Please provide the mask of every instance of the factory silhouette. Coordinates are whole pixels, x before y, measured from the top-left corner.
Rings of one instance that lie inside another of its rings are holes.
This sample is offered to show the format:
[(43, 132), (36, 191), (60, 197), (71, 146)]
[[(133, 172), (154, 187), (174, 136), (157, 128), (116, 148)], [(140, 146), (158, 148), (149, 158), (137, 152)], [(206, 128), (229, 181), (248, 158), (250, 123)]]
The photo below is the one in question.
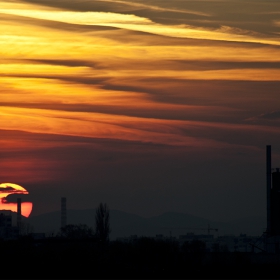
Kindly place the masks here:
[[(67, 197), (61, 197), (60, 206), (60, 231), (57, 235), (47, 236), (43, 233), (36, 233), (26, 230), (21, 213), (21, 198), (17, 198), (16, 226), (12, 226), (12, 215), (6, 211), (0, 211), (0, 246), (2, 254), (9, 256), (14, 252), (23, 258), (22, 266), (28, 266), (28, 262), (33, 263), (45, 273), (40, 277), (32, 269), (25, 271), (25, 277), (35, 277), (42, 278), (48, 277), (65, 278), (78, 276), (82, 278), (94, 277), (103, 278), (184, 278), (207, 278), (211, 277), (220, 278), (227, 278), (231, 277), (238, 278), (252, 278), (260, 277), (260, 273), (266, 273), (266, 278), (273, 278), (280, 264), (280, 169), (271, 167), (271, 145), (266, 145), (266, 196), (267, 204), (266, 229), (262, 235), (253, 237), (245, 234), (238, 236), (218, 236), (214, 238), (213, 232), (218, 233), (218, 229), (210, 226), (204, 228), (208, 234), (200, 234), (188, 233), (177, 238), (170, 234), (166, 236), (159, 234), (154, 237), (132, 235), (134, 236), (119, 238), (113, 241), (109, 240), (110, 224), (108, 207), (104, 213), (99, 214), (99, 218), (104, 221), (104, 214), (107, 210), (107, 237), (103, 240), (90, 227), (84, 224), (68, 224)], [(21, 273), (14, 271), (12, 277), (22, 277)], [(77, 264), (80, 260), (83, 264), (79, 271)], [(228, 269), (232, 274), (223, 274), (224, 269)], [(4, 260), (3, 265), (9, 267), (10, 263)], [(97, 215), (91, 219), (97, 221)], [(53, 267), (46, 271), (46, 266)], [(186, 224), (181, 227), (187, 229)]]
[(278, 168), (272, 173), (271, 160), (271, 147), (269, 144), (266, 148), (266, 152), (267, 184), (267, 229), (265, 235), (266, 251), (280, 253), (280, 194), (280, 169)]

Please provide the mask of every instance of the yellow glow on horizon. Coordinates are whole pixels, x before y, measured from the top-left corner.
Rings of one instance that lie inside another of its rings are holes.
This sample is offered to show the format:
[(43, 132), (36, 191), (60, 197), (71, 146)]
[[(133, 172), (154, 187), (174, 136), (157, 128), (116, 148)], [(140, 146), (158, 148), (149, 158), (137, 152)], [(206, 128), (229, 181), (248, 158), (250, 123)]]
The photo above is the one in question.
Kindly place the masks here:
[[(5, 192), (5, 188), (6, 189), (10, 187), (14, 189), (13, 193), (22, 194), (28, 194), (27, 190), (19, 185), (12, 183), (1, 183), (0, 186), (0, 199), (7, 196)], [(8, 192), (10, 192), (9, 190)]]

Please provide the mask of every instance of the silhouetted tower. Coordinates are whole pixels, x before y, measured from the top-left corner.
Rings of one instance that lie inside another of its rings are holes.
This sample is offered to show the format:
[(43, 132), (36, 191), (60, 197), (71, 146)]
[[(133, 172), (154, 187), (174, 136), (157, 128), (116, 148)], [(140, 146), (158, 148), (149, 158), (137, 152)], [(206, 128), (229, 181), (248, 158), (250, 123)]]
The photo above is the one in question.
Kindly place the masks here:
[(267, 186), (267, 234), (270, 235), (271, 233), (271, 147), (272, 146), (268, 145), (266, 147), (266, 168)]
[(280, 169), (277, 167), (275, 172), (272, 172), (271, 165), (271, 147), (269, 144), (267, 147), (267, 232), (268, 236), (280, 236)]
[(67, 198), (63, 197), (61, 199), (61, 227), (62, 227), (66, 226), (67, 222), (67, 218), (66, 203), (66, 199)]
[(17, 226), (19, 231), (19, 235), (21, 232), (21, 198), (17, 198)]
[(271, 202), (270, 200), (271, 206), (271, 211), (270, 215), (271, 219), (271, 231), (270, 235), (273, 236), (280, 236), (280, 172), (279, 168), (276, 168), (276, 172), (272, 172), (272, 179), (271, 198)]

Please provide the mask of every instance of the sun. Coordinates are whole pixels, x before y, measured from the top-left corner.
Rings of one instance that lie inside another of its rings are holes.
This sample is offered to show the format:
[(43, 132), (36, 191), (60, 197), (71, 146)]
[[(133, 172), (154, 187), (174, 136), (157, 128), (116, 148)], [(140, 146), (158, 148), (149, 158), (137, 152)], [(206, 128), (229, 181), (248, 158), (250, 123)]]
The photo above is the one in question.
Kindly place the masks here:
[[(13, 183), (4, 183), (0, 184), (0, 210), (9, 210), (13, 212), (17, 212), (17, 203), (11, 202), (7, 202), (6, 198), (10, 195), (15, 194), (29, 194), (27, 190), (21, 186)], [(30, 214), (32, 210), (33, 204), (32, 202), (22, 202), (21, 205), (21, 212), (23, 216), (28, 217), (29, 217)]]

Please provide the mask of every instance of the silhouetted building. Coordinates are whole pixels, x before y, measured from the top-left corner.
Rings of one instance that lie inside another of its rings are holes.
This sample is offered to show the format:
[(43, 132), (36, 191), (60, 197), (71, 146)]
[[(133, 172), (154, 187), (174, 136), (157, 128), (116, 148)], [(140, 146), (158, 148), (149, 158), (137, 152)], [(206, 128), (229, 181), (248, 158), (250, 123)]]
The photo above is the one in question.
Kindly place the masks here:
[(0, 238), (5, 240), (10, 239), (14, 239), (18, 238), (19, 231), (18, 227), (16, 227), (12, 226), (12, 217), (11, 212), (7, 211), (4, 210), (4, 212), (0, 212)]
[(280, 171), (278, 167), (275, 172), (270, 172), (272, 171), (271, 166), (271, 147), (269, 144), (267, 147), (267, 233), (268, 237), (273, 236), (280, 236)]
[(17, 226), (19, 231), (19, 235), (21, 232), (21, 198), (17, 198)]
[(272, 182), (271, 195), (271, 199), (270, 203), (271, 213), (270, 212), (271, 218), (271, 225), (270, 234), (271, 236), (280, 235), (280, 174), (279, 169), (278, 167), (277, 171), (272, 173)]
[(11, 227), (12, 225), (12, 218), (11, 214), (9, 215), (2, 213), (0, 213), (0, 227)]
[(270, 235), (271, 231), (271, 203), (270, 205), (271, 199), (271, 147), (272, 146), (268, 145), (266, 147), (266, 172), (267, 184), (266, 188), (267, 192), (267, 229), (266, 231), (267, 235)]
[(266, 251), (274, 253), (280, 253), (280, 169), (277, 167), (275, 172), (272, 172), (271, 165), (271, 147), (269, 144), (267, 147), (267, 157), (266, 155), (267, 161), (266, 165), (267, 167), (267, 220), (266, 243)]
[(61, 227), (62, 227), (66, 226), (67, 222), (67, 216), (66, 203), (66, 199), (67, 198), (63, 197), (61, 199)]

